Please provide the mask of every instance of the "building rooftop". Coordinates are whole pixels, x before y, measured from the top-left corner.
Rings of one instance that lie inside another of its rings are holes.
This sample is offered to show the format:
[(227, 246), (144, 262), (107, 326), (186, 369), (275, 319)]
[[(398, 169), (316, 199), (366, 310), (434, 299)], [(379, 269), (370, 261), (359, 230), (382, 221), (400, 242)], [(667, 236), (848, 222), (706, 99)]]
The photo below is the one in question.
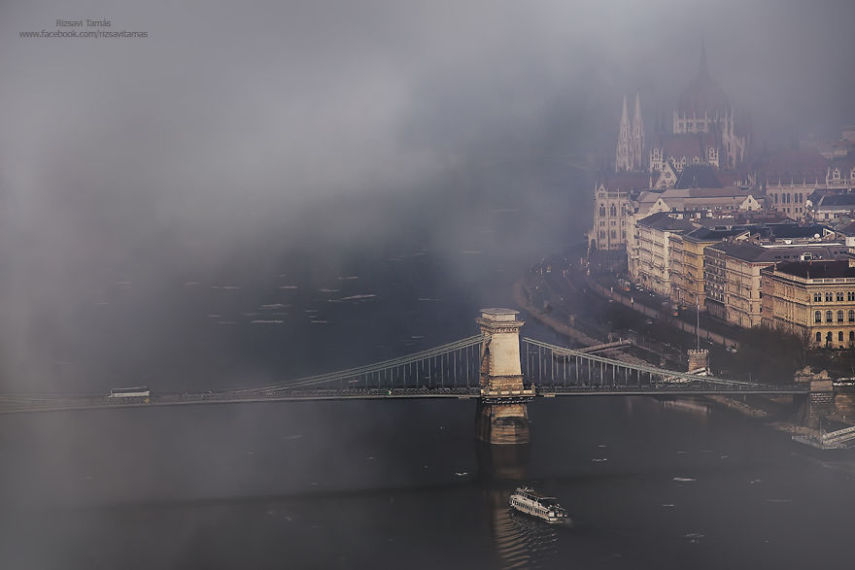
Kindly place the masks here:
[(760, 164), (758, 169), (761, 174), (760, 178), (766, 180), (768, 184), (789, 183), (811, 183), (820, 182), (824, 183), (827, 170), (827, 161), (822, 155), (815, 151), (797, 150), (778, 152), (771, 156)]
[(855, 267), (849, 267), (849, 260), (832, 260), (830, 261), (812, 261), (790, 262), (779, 263), (774, 269), (778, 272), (808, 279), (843, 278), (855, 278)]
[(840, 194), (827, 194), (822, 197), (816, 207), (818, 210), (823, 209), (835, 209), (851, 207), (851, 208), (855, 208), (855, 193), (842, 193)]
[(735, 226), (730, 228), (713, 228), (703, 227), (697, 228), (685, 234), (684, 239), (697, 242), (708, 241), (720, 241), (732, 237), (748, 234), (751, 228), (745, 226)]
[(658, 136), (654, 145), (662, 148), (665, 157), (671, 157), (677, 159), (684, 157), (689, 161), (696, 156), (706, 159), (705, 146), (714, 146), (718, 143), (711, 134), (705, 133), (686, 133), (684, 134), (662, 134)]
[(687, 165), (679, 175), (675, 186), (677, 189), (698, 188), (722, 188), (723, 186), (715, 170), (711, 165), (705, 164), (694, 164)]
[(669, 198), (728, 198), (732, 197), (745, 198), (752, 194), (750, 191), (744, 190), (738, 187), (732, 186), (730, 187), (703, 187), (677, 188), (667, 189), (662, 193), (662, 197), (667, 200)]
[(601, 184), (607, 191), (621, 191), (644, 190), (650, 188), (650, 175), (645, 172), (639, 172), (625, 173), (604, 173), (600, 175), (597, 184), (598, 190)]
[(841, 259), (848, 256), (848, 250), (843, 244), (837, 243), (809, 244), (779, 245), (769, 245), (765, 246), (754, 243), (738, 242), (724, 242), (719, 244), (711, 245), (706, 249), (715, 249), (732, 258), (752, 263), (772, 263), (776, 262), (793, 263), (786, 260), (800, 260), (807, 256), (811, 259), (822, 259), (826, 260)]
[(700, 64), (697, 76), (693, 79), (679, 97), (678, 106), (679, 113), (685, 115), (693, 115), (702, 117), (706, 114), (713, 115), (729, 110), (730, 106), (727, 96), (710, 75), (708, 70), (705, 51), (702, 49)]
[(687, 232), (697, 227), (697, 225), (687, 220), (673, 218), (666, 212), (659, 212), (646, 217), (638, 221), (637, 224), (643, 226), (659, 230), (675, 232)]
[(850, 237), (855, 237), (855, 221), (850, 221), (844, 225), (836, 228), (836, 232), (839, 234)]
[(767, 239), (804, 239), (821, 238), (833, 232), (830, 228), (821, 224), (816, 224), (802, 225), (795, 223), (771, 223), (758, 226), (756, 232), (751, 232), (762, 238)]

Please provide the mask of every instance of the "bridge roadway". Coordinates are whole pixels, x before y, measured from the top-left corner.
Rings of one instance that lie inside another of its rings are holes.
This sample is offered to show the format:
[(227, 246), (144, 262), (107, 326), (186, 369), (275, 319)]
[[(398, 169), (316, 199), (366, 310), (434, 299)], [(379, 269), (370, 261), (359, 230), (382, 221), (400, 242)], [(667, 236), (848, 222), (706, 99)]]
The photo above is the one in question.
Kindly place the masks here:
[(479, 387), (435, 388), (428, 387), (383, 389), (379, 388), (356, 388), (347, 390), (329, 389), (295, 390), (262, 395), (230, 392), (219, 392), (152, 395), (148, 400), (126, 401), (111, 400), (102, 395), (71, 397), (43, 396), (11, 397), (0, 397), (0, 414), (163, 407), (311, 401), (338, 400), (453, 399), (482, 399), (498, 403), (528, 401), (536, 397), (550, 398), (572, 396), (687, 396), (722, 395), (807, 395), (806, 389), (800, 387), (738, 386), (723, 386), (680, 384), (661, 384), (647, 387), (586, 385), (559, 387), (530, 387), (523, 393), (487, 393)]
[(482, 386), (481, 372), (482, 360), (490, 345), (490, 336), (481, 334), (406, 356), (356, 368), (259, 387), (197, 393), (153, 393), (147, 398), (116, 398), (101, 394), (77, 395), (38, 395), (34, 394), (0, 395), (0, 414), (82, 410), (334, 400), (409, 399), (435, 398), (476, 399), (489, 403), (512, 403), (529, 401), (536, 397), (597, 396), (680, 396), (773, 394), (780, 395), (807, 395), (808, 388), (800, 386), (775, 386), (697, 375), (622, 361), (526, 338), (520, 343), (524, 385), (522, 390), (500, 390)]

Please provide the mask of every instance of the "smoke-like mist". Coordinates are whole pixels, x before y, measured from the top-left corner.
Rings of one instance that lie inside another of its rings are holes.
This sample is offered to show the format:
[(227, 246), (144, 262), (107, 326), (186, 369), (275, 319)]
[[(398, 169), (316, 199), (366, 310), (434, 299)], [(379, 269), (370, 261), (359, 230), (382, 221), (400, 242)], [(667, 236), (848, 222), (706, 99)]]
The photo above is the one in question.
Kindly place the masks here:
[[(739, 111), (751, 113), (755, 146), (784, 147), (808, 133), (835, 137), (841, 124), (855, 122), (854, 5), (850, 0), (683, 1), (679, 0), (386, 2), (377, 0), (214, 2), (51, 0), (0, 5), (0, 392), (103, 392), (113, 386), (148, 384), (155, 390), (202, 391), (357, 365), (472, 334), (472, 308), (502, 300), (521, 267), (580, 239), (590, 223), (590, 192), (596, 170), (613, 161), (621, 97), (638, 89), (650, 131), (695, 74), (703, 41), (712, 73)], [(433, 445), (429, 456), (448, 472), (475, 471), (474, 465), (451, 465), (452, 457), (469, 456), (469, 420), (427, 405), (339, 410), (314, 404), (290, 415), (239, 407), (226, 411), (197, 410), (181, 416), (161, 410), (136, 410), (131, 417), (95, 416), (6, 417), (0, 433), (0, 506), (28, 511), (0, 521), (0, 566), (65, 567), (62, 554), (88, 542), (63, 533), (65, 518), (43, 532), (59, 543), (39, 544), (47, 516), (30, 507), (293, 492), (323, 473), (331, 489), (395, 475), (391, 484), (436, 479), (398, 429), (402, 417)], [(320, 289), (339, 296), (376, 293), (382, 304), (337, 304), (342, 319), (326, 327), (322, 312), (311, 326), (287, 324), (296, 317), (246, 316), (261, 305), (309, 307)], [(110, 30), (147, 32), (148, 38), (23, 38), (21, 32), (57, 30), (56, 20), (110, 19)], [(190, 567), (200, 529), (177, 524), (171, 550), (152, 551), (164, 567)], [(284, 320), (281, 334), (262, 327), (233, 332), (231, 317)], [(62, 513), (81, 534), (124, 517), (98, 512), (78, 526), (78, 513)], [(430, 423), (445, 413), (448, 432)], [(6, 560), (4, 541), (22, 558)], [(432, 308), (413, 311), (415, 298)], [(355, 508), (359, 525), (371, 518)]]
[[(677, 94), (694, 72), (702, 38), (706, 42), (712, 71), (740, 109), (752, 112), (757, 139), (774, 146), (802, 132), (830, 132), (852, 114), (850, 3), (741, 3), (627, 2), (542, 2), (531, 4), (468, 2), (441, 7), (432, 3), (358, 2), (161, 3), (142, 5), (89, 2), (4, 5), (0, 14), (0, 90), (4, 273), (1, 303), (6, 384), (17, 385), (45, 359), (58, 358), (39, 347), (45, 337), (75, 335), (79, 304), (95, 302), (106, 285), (144, 275), (154, 283), (184, 264), (213, 270), (232, 257), (252, 255), (262, 243), (296, 243), (311, 230), (312, 240), (347, 243), (413, 225), (401, 216), (431, 214), (405, 204), (431, 204), (436, 218), (425, 224), (429, 240), (459, 242), (461, 218), (443, 215), (443, 205), (457, 193), (471, 195), (495, 189), (518, 194), (543, 189), (548, 164), (596, 164), (611, 153), (620, 96), (639, 88), (649, 120), (670, 109)], [(145, 39), (21, 38), (20, 32), (55, 29), (56, 19), (109, 18), (112, 30), (147, 31)], [(563, 215), (582, 232), (586, 215), (555, 200), (546, 203), (553, 223)], [(589, 181), (553, 178), (551, 191), (579, 192)], [(516, 241), (517, 252), (538, 248), (539, 243), (525, 245), (523, 230)]]

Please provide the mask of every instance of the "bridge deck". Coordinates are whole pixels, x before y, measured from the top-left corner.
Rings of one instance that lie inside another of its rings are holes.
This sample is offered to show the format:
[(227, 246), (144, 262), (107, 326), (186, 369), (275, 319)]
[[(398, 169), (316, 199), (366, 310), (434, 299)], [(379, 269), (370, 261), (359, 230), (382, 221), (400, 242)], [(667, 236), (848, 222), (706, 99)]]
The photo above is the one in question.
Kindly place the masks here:
[[(666, 395), (683, 396), (764, 394), (801, 395), (810, 392), (806, 386), (771, 386), (662, 369), (651, 365), (629, 363), (532, 339), (522, 339), (525, 389), (508, 392), (500, 389), (483, 390), (481, 386), (482, 343), (490, 341), (489, 335), (481, 334), (398, 358), (345, 370), (259, 387), (247, 387), (217, 392), (182, 394), (152, 394), (150, 398), (123, 399), (101, 395), (0, 395), (0, 413), (13, 413), (178, 406), (238, 404), (299, 401), (438, 398), (480, 399), (486, 402), (524, 402), (536, 397), (581, 396), (649, 396)], [(594, 348), (611, 347), (619, 342)]]
[[(104, 398), (46, 399), (36, 402), (0, 401), (0, 414), (139, 408), (262, 403), (312, 401), (349, 400), (442, 399), (481, 399), (483, 395), (480, 389), (463, 388), (430, 389), (429, 388), (388, 390), (372, 389), (356, 389), (347, 391), (329, 390), (299, 391), (266, 395), (218, 394), (178, 394), (155, 396), (148, 402), (124, 402), (108, 401)], [(534, 389), (534, 397), (553, 398), (557, 397), (628, 396), (694, 396), (717, 395), (806, 395), (805, 389), (787, 387), (778, 389), (762, 388), (734, 388), (720, 387), (713, 389), (701, 386), (695, 387), (682, 384), (664, 387), (648, 388), (597, 386)]]

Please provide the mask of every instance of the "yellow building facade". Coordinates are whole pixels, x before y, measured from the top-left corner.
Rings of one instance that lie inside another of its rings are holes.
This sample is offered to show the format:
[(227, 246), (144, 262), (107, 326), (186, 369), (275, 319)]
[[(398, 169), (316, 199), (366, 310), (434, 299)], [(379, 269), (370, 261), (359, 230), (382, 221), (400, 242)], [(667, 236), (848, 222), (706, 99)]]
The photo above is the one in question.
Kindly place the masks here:
[(698, 228), (684, 234), (677, 234), (670, 236), (670, 284), (671, 290), (670, 297), (672, 302), (678, 305), (687, 307), (698, 306), (704, 311), (705, 305), (705, 291), (704, 252), (705, 248), (720, 242), (725, 239), (743, 239), (749, 236), (748, 229), (736, 230), (718, 230), (706, 228)]
[(855, 346), (855, 267), (850, 267), (847, 260), (830, 261), (788, 262), (770, 266), (761, 271), (762, 310), (762, 322), (764, 326), (798, 335), (812, 348), (847, 348)]

